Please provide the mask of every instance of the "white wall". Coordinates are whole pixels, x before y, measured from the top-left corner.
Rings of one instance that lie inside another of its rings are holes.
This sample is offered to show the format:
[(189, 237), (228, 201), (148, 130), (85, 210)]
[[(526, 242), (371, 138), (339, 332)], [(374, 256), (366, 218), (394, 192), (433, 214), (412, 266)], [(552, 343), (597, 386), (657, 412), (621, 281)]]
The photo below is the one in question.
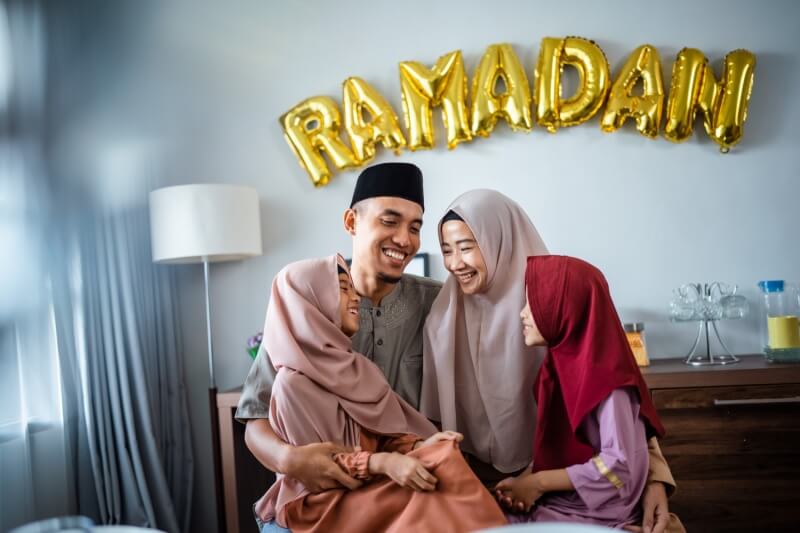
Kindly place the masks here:
[[(340, 251), (348, 254), (350, 245), (340, 221), (358, 171), (338, 174), (329, 186), (315, 191), (282, 137), (277, 117), (307, 96), (329, 95), (341, 101), (341, 82), (352, 74), (366, 79), (401, 112), (397, 64), (404, 59), (431, 64), (443, 53), (461, 48), (470, 73), (488, 44), (512, 43), (531, 77), (542, 37), (576, 35), (593, 39), (604, 49), (615, 74), (633, 48), (649, 42), (661, 52), (666, 86), (676, 52), (686, 45), (703, 50), (718, 70), (726, 51), (745, 47), (757, 55), (754, 89), (743, 142), (724, 157), (698, 124), (694, 138), (680, 145), (645, 139), (630, 126), (613, 134), (600, 133), (598, 120), (551, 135), (539, 127), (528, 135), (500, 126), (489, 139), (478, 139), (449, 153), (445, 147), (401, 156), (424, 169), (427, 212), (421, 250), (437, 254), (436, 221), (453, 197), (473, 187), (492, 187), (512, 197), (527, 210), (551, 250), (588, 259), (605, 271), (624, 319), (646, 321), (651, 356), (679, 356), (689, 347), (695, 328), (670, 324), (667, 313), (672, 288), (686, 282), (720, 280), (738, 284), (756, 304), (755, 281), (766, 278), (800, 278), (797, 205), (800, 200), (799, 161), (795, 128), (799, 122), (800, 4), (791, 1), (555, 2), (291, 2), (251, 2), (138, 2), (118, 11), (106, 9), (101, 25), (87, 28), (95, 43), (75, 59), (77, 72), (62, 68), (67, 81), (63, 127), (57, 139), (61, 161), (82, 177), (97, 180), (97, 190), (118, 189), (121, 184), (103, 168), (104, 153), (133, 153), (128, 169), (142, 168), (163, 183), (226, 182), (254, 185), (261, 193), (265, 256), (212, 268), (213, 321), (219, 385), (222, 389), (241, 385), (249, 366), (244, 340), (262, 327), (271, 277), (288, 261)], [(211, 523), (211, 469), (205, 398), (207, 380), (201, 268), (180, 267), (184, 334), (198, 455), (197, 525)], [(759, 350), (757, 322), (753, 319), (720, 326), (736, 352)], [(444, 275), (437, 255), (433, 264), (436, 277)], [(376, 162), (397, 159), (382, 150)]]

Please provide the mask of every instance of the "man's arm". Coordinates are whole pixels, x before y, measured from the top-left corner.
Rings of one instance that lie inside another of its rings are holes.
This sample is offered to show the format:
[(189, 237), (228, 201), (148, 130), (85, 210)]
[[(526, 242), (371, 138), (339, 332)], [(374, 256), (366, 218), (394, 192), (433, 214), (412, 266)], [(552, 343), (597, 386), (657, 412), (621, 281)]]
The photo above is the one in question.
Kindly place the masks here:
[(267, 419), (251, 419), (246, 422), (245, 441), (248, 448), (258, 461), (268, 469), (298, 480), (313, 494), (330, 489), (344, 487), (352, 490), (361, 486), (362, 482), (347, 475), (336, 463), (333, 458), (334, 454), (352, 452), (352, 450), (332, 443), (317, 443), (296, 447), (283, 442), (274, 432)]
[(648, 476), (648, 483), (659, 482), (663, 483), (669, 497), (676, 491), (676, 483), (672, 475), (669, 467), (660, 449), (657, 439), (653, 436), (648, 442), (649, 461), (650, 461)]
[(660, 449), (657, 439), (653, 437), (648, 441), (649, 463), (648, 481), (642, 497), (643, 519), (643, 532), (648, 533), (661, 533), (665, 532), (670, 520), (667, 497), (675, 491), (676, 485), (668, 465)]
[(332, 488), (346, 487), (352, 489), (357, 488), (362, 483), (347, 475), (332, 459), (334, 454), (351, 450), (329, 443), (319, 443), (296, 447), (283, 442), (274, 432), (268, 420), (270, 400), (273, 386), (277, 374), (262, 343), (258, 356), (251, 367), (245, 382), (236, 414), (236, 420), (246, 424), (245, 435), (245, 444), (258, 461), (269, 470), (289, 476), (301, 482), (312, 492), (319, 492)]

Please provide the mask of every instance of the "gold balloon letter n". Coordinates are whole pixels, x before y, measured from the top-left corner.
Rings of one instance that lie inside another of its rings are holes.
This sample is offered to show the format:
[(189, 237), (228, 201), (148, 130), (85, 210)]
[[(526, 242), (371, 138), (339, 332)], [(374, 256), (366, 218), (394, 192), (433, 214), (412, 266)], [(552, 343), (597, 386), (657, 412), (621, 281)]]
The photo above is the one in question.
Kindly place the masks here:
[(681, 142), (687, 139), (692, 133), (693, 124), (697, 109), (703, 113), (706, 132), (720, 147), (720, 151), (725, 153), (742, 138), (749, 100), (752, 89), (755, 58), (751, 52), (744, 50), (734, 50), (725, 57), (722, 81), (717, 82), (705, 56), (699, 50), (687, 48), (680, 51), (673, 67), (670, 93), (667, 108), (667, 119), (664, 136), (674, 142)]

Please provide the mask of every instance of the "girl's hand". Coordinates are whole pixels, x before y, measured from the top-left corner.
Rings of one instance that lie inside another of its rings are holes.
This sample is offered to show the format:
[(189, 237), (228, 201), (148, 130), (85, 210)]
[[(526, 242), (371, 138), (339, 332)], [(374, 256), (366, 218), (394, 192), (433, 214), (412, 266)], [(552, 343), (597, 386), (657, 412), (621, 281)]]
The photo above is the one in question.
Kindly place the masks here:
[(495, 487), (495, 494), (501, 505), (510, 511), (525, 513), (529, 512), (532, 507), (535, 503), (544, 493), (538, 485), (536, 475), (530, 472), (526, 472), (517, 477), (509, 477), (498, 483)]
[(436, 433), (424, 441), (420, 441), (415, 444), (414, 449), (417, 449), (437, 443), (437, 442), (451, 440), (449, 441), (461, 442), (463, 439), (463, 434), (453, 431), (445, 431)]
[(434, 491), (438, 480), (425, 468), (421, 462), (411, 457), (397, 453), (377, 453), (371, 455), (369, 465), (369, 473), (383, 474), (389, 477), (399, 485), (417, 491)]

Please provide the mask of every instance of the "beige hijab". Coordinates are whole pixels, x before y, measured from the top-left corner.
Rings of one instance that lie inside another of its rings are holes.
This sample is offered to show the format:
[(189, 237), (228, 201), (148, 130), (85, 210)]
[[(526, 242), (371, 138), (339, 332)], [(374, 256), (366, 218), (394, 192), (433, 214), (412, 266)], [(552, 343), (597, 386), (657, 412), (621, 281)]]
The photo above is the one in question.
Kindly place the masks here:
[[(434, 425), (393, 392), (379, 368), (361, 354), (352, 351), (351, 339), (340, 330), (339, 301), (340, 296), (337, 265), (347, 268), (340, 255), (325, 258), (305, 260), (288, 265), (274, 279), (267, 314), (263, 341), (273, 365), (278, 371), (270, 401), (270, 425), (281, 439), (295, 446), (327, 441), (352, 446), (359, 445), (360, 427), (379, 435), (414, 434), (426, 437), (435, 432)], [(307, 494), (305, 487), (297, 481), (280, 476), (277, 481), (256, 505), (256, 511), (263, 520), (272, 520), (288, 502)]]
[(502, 472), (514, 472), (528, 465), (531, 461), (536, 414), (533, 383), (545, 351), (524, 346), (519, 314), (525, 303), (524, 281), (527, 256), (549, 254), (533, 224), (518, 204), (496, 191), (482, 189), (468, 192), (457, 198), (448, 208), (460, 216), (474, 234), (487, 267), (488, 286), (485, 292), (471, 296), (463, 294), (453, 276), (449, 276), (431, 309), (424, 328), (424, 362), (421, 411), (430, 418), (441, 422), (443, 428), (464, 433), (463, 449)]

